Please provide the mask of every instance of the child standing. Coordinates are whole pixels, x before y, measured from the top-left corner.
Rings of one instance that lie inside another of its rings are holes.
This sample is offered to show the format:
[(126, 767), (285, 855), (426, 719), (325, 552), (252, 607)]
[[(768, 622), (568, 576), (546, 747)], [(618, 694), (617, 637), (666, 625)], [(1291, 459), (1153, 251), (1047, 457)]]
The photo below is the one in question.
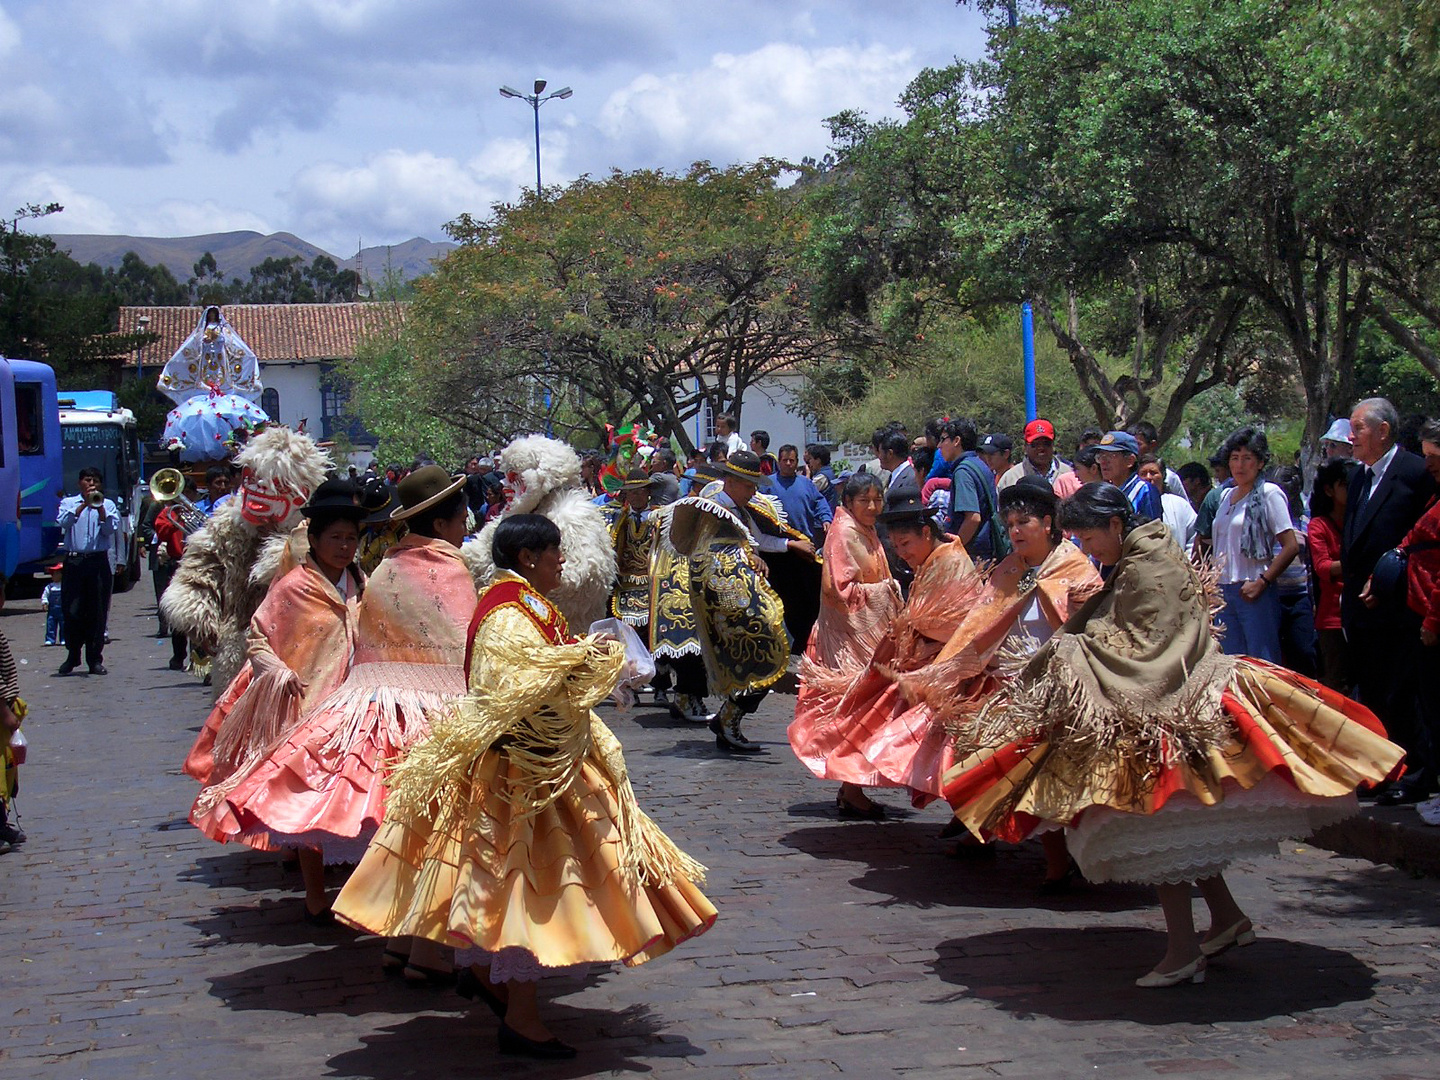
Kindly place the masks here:
[(63, 564), (58, 563), (47, 568), (50, 575), (50, 581), (44, 588), (41, 595), (41, 602), (47, 613), (46, 627), (44, 644), (48, 646), (65, 645), (62, 591)]

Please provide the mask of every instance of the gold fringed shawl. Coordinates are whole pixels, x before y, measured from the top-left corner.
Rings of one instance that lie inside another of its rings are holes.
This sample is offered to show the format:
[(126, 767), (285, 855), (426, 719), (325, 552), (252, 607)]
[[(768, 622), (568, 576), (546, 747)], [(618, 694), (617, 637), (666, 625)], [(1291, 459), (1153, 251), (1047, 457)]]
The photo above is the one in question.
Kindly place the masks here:
[[(1168, 764), (1201, 758), (1222, 746), (1231, 737), (1221, 709), (1221, 696), (1232, 676), (1234, 660), (1223, 655), (1212, 637), (1205, 588), (1160, 521), (1137, 527), (1126, 537), (1120, 557), (1106, 586), (1080, 608), (1004, 690), (956, 738), (957, 768), (964, 768), (966, 758), (1006, 744), (1033, 740), (1042, 756), (1049, 785), (1069, 790), (1079, 801), (1123, 805), (1146, 791)], [(986, 817), (999, 819), (1019, 802), (1025, 791), (1017, 788)], [(1032, 777), (1043, 771), (1037, 761)]]
[[(665, 884), (679, 877), (703, 879), (703, 867), (678, 850), (637, 806), (619, 742), (590, 710), (613, 690), (624, 662), (623, 650), (613, 641), (594, 637), (558, 644), (548, 641), (533, 618), (513, 604), (495, 608), (475, 627), (469, 692), (430, 717), (431, 734), (413, 747), (390, 775), (387, 818), (424, 817), (442, 820), (473, 801), (469, 789), (477, 762), (487, 753), (504, 752), (510, 761), (510, 774), (518, 779), (503, 795), (521, 818), (542, 812), (575, 782), (587, 757), (615, 787), (623, 852), (622, 865), (643, 884)], [(494, 588), (515, 577), (500, 570)]]

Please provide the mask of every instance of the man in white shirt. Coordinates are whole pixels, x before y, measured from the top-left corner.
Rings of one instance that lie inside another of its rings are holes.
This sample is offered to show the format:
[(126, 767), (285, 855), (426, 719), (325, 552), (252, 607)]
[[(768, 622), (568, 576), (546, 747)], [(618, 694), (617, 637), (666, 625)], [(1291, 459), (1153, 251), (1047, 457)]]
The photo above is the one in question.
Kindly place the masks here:
[(1155, 490), (1161, 502), (1162, 519), (1183, 552), (1189, 553), (1194, 543), (1197, 529), (1198, 516), (1189, 499), (1172, 494), (1163, 487), (1165, 468), (1163, 461), (1152, 455), (1144, 455), (1139, 459), (1138, 475)]
[(79, 494), (61, 500), (57, 521), (65, 542), (65, 551), (62, 593), (68, 655), (56, 674), (63, 676), (70, 675), (79, 664), (83, 645), (85, 661), (91, 674), (104, 675), (107, 671), (103, 664), (104, 634), (109, 599), (113, 584), (110, 563), (110, 549), (117, 518), (116, 505), (102, 494), (103, 476), (97, 468), (87, 467), (79, 473)]
[[(1137, 440), (1140, 456), (1151, 455), (1158, 456), (1159, 447), (1158, 432), (1152, 423), (1142, 421), (1132, 426), (1129, 431)], [(1164, 490), (1182, 497), (1186, 494), (1183, 484), (1177, 473), (1166, 468), (1165, 475)]]

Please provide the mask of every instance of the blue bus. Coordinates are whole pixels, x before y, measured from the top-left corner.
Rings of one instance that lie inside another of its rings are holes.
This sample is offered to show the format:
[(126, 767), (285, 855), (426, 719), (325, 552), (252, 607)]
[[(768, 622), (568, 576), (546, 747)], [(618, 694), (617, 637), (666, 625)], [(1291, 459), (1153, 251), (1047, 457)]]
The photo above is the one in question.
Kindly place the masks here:
[(9, 361), (0, 356), (0, 569), (7, 577), (13, 574), (19, 560), (20, 538), (20, 466), (16, 436), (14, 378)]
[(55, 376), (52, 368), (46, 364), (25, 360), (10, 360), (15, 408), (15, 428), (19, 462), (20, 503), (18, 564), (15, 571), (17, 575), (42, 574), (56, 556), (61, 540), (57, 519), (63, 484), (62, 446)]

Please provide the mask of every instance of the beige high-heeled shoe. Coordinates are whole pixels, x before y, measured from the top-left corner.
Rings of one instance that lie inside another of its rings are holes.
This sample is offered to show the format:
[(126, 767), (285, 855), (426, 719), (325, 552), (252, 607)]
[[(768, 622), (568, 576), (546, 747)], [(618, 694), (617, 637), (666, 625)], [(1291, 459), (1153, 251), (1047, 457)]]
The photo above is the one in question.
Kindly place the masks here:
[(1186, 982), (1197, 984), (1203, 983), (1205, 978), (1206, 957), (1202, 955), (1189, 964), (1170, 972), (1152, 971), (1136, 980), (1135, 985), (1141, 988), (1167, 988)]
[(1256, 940), (1256, 934), (1248, 917), (1244, 917), (1210, 940), (1201, 942), (1199, 947), (1204, 956), (1212, 958), (1221, 954), (1233, 947), (1243, 947), (1253, 944)]

